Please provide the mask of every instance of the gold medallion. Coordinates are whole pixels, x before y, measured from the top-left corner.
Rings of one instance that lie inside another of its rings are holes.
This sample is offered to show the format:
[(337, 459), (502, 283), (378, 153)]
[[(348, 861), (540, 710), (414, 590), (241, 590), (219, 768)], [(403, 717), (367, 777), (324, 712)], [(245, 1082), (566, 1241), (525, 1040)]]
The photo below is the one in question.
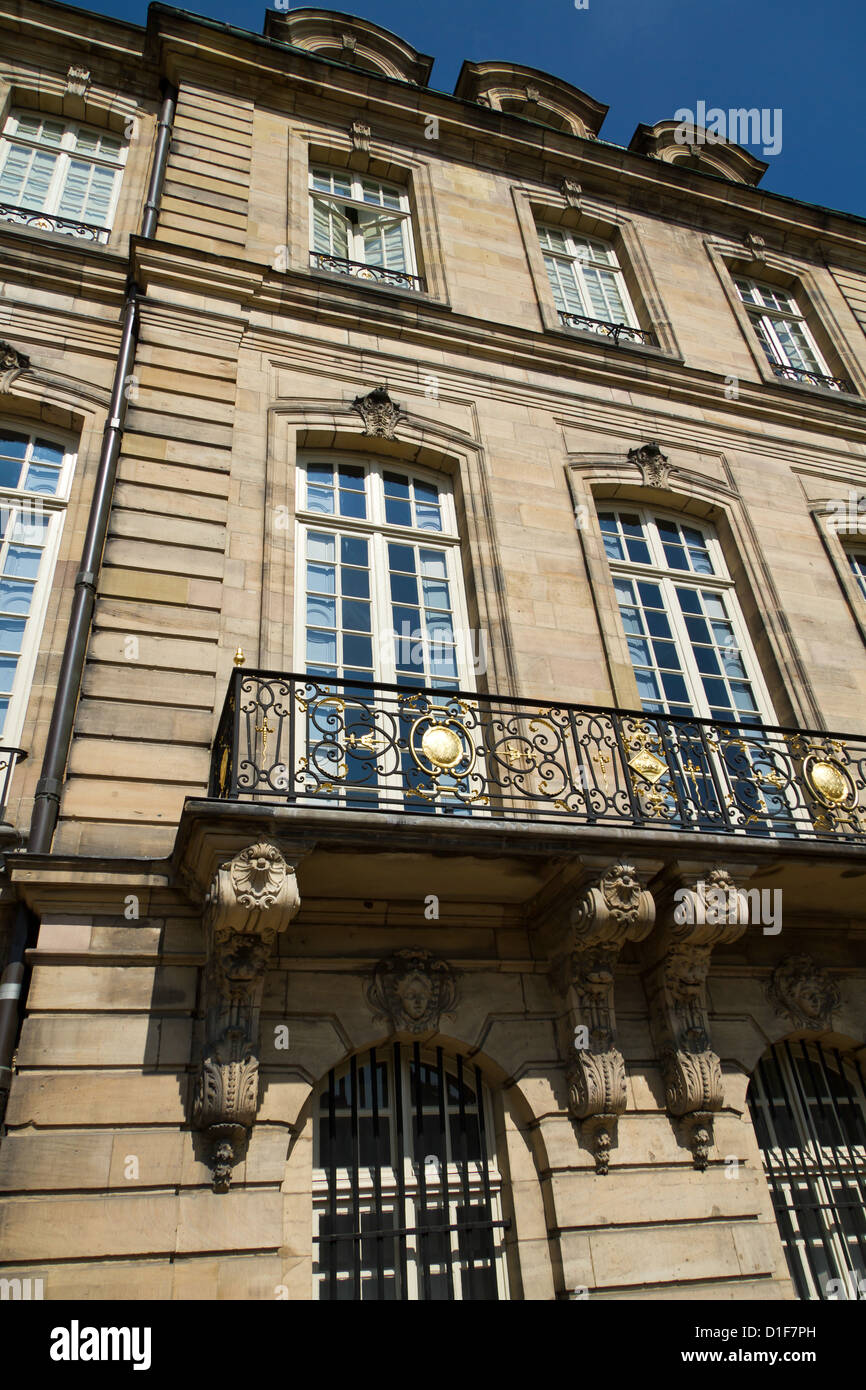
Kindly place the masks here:
[(812, 757), (807, 758), (804, 768), (804, 775), (811, 790), (820, 802), (828, 806), (837, 807), (842, 806), (853, 807), (856, 800), (856, 792), (848, 774), (842, 766), (833, 759), (824, 756)]

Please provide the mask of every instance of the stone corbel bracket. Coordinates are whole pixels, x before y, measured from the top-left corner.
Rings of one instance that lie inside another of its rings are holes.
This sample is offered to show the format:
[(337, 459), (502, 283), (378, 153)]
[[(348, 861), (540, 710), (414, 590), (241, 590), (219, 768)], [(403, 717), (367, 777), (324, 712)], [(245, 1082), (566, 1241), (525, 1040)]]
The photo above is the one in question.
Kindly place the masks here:
[(267, 964), (277, 936), (285, 930), (301, 906), (294, 867), (272, 843), (260, 842), (247, 847), (217, 869), (205, 900), (203, 918), (207, 948), (205, 984), (206, 1033), (202, 1060), (193, 1103), (193, 1124), (208, 1136), (214, 1191), (226, 1192), (230, 1185), (233, 1165), (248, 1140), (259, 1105), (259, 1019)]
[(668, 1114), (678, 1123), (697, 1170), (704, 1171), (708, 1165), (714, 1115), (724, 1107), (724, 1092), (720, 1059), (711, 1048), (706, 985), (713, 946), (735, 942), (744, 932), (749, 920), (749, 900), (723, 867), (674, 875), (656, 896), (660, 911), (660, 931), (652, 946), (656, 959), (645, 979), (654, 1044), (661, 1063)]
[(31, 366), (30, 358), (4, 340), (0, 340), (0, 393), (7, 393), (11, 391), (12, 384), (19, 375)]
[(566, 927), (557, 940), (550, 977), (555, 991), (565, 998), (566, 1010), (559, 1023), (561, 1055), (566, 1059), (566, 1076), (569, 1087), (569, 1112), (594, 1150), (597, 1174), (608, 1174), (611, 1145), (616, 1143), (617, 1122), (627, 1103), (625, 1060), (617, 1047), (614, 1002), (614, 974), (617, 957), (626, 941), (641, 941), (652, 929), (655, 916), (654, 902), (631, 865), (614, 862), (580, 897), (571, 909)]

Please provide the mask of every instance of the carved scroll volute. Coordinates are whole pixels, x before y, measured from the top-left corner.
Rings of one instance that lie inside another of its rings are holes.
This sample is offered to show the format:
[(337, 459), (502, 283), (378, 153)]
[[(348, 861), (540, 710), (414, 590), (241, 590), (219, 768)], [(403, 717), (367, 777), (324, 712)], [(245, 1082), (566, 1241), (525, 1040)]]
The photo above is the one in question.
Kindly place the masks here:
[(713, 946), (738, 940), (748, 924), (748, 900), (725, 869), (715, 868), (687, 886), (682, 882), (665, 902), (660, 934), (655, 946), (660, 956), (646, 978), (652, 1033), (662, 1068), (667, 1111), (680, 1123), (698, 1169), (703, 1172), (708, 1165), (713, 1115), (723, 1108), (724, 1098), (721, 1063), (711, 1047), (706, 986)]
[(567, 1063), (566, 1075), (569, 1086), (569, 1112), (592, 1142), (598, 1174), (608, 1174), (610, 1147), (615, 1141), (617, 1119), (626, 1109), (626, 1080), (624, 1059), (617, 1047), (614, 1002), (614, 974), (617, 957), (626, 940), (641, 941), (652, 928), (655, 912), (652, 896), (644, 889), (632, 866), (614, 863), (592, 887), (587, 888), (572, 909), (568, 926), (554, 959), (551, 975), (555, 990), (565, 997), (566, 1011), (560, 1022), (560, 1046)]
[(262, 842), (248, 847), (217, 869), (203, 906), (208, 958), (205, 979), (206, 1041), (193, 1104), (193, 1124), (206, 1132), (210, 1141), (214, 1189), (225, 1192), (230, 1185), (232, 1166), (253, 1125), (258, 1107), (259, 1079), (259, 1018), (267, 964), (275, 938), (284, 931), (299, 909), (300, 901), (294, 869), (274, 845)]

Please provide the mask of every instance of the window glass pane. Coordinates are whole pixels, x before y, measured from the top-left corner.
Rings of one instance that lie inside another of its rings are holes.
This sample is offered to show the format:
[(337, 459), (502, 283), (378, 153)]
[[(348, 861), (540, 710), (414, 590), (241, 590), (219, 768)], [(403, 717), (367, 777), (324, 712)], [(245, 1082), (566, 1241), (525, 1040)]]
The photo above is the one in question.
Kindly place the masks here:
[(33, 584), (26, 581), (0, 579), (0, 612), (16, 614), (25, 614), (29, 612), (33, 591)]
[(6, 458), (0, 457), (0, 486), (9, 489), (14, 489), (18, 487), (20, 478), (21, 468), (20, 463), (15, 460)]
[(335, 570), (333, 566), (313, 564), (308, 564), (307, 571), (307, 583), (310, 590), (321, 593), (330, 594), (335, 593)]
[(55, 495), (58, 488), (60, 474), (58, 469), (46, 465), (30, 464), (23, 486), (27, 490), (47, 495)]
[(307, 539), (307, 554), (309, 558), (327, 561), (333, 561), (335, 557), (335, 536), (312, 532), (308, 532)]
[(45, 532), (50, 520), (48, 515), (40, 514), (36, 509), (42, 503), (34, 503), (32, 509), (24, 505), (17, 513), (13, 525), (10, 539), (14, 542), (20, 542), (32, 544), (44, 544)]
[(0, 651), (7, 652), (20, 652), (26, 624), (26, 620), (22, 618), (0, 616)]
[(8, 695), (11, 693), (17, 666), (17, 659), (3, 656), (0, 660), (0, 692)]

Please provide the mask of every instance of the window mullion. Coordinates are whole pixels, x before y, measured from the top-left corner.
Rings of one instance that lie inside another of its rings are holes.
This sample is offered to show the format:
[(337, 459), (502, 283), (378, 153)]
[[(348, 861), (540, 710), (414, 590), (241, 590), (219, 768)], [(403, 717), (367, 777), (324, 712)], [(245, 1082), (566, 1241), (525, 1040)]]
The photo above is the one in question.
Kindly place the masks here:
[(696, 716), (703, 718), (711, 717), (691, 641), (680, 606), (675, 587), (676, 581), (667, 575), (659, 581), (670, 623), (676, 635), (676, 645), (680, 655), (684, 675)]

